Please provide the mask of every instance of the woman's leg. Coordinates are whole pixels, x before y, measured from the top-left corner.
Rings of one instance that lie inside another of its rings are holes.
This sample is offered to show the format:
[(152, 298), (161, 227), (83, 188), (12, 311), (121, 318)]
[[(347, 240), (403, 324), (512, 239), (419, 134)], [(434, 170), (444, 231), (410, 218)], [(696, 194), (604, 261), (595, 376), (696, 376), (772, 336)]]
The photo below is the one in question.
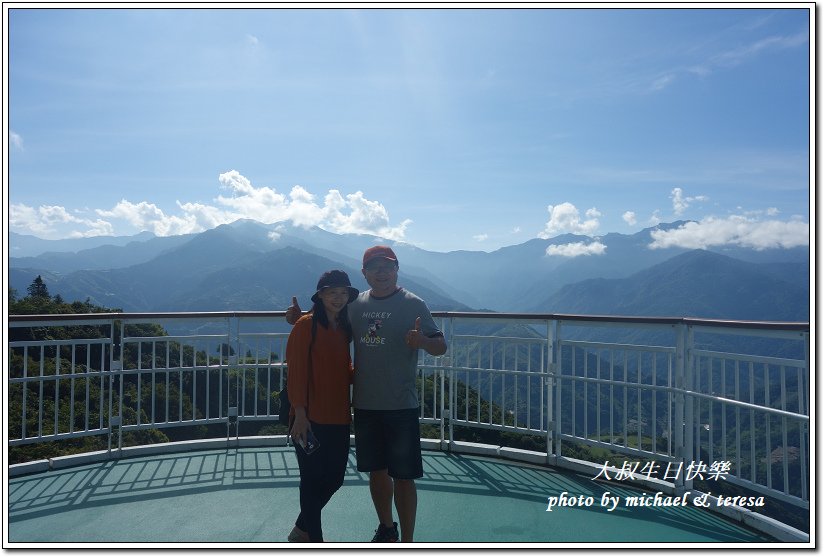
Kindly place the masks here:
[(349, 453), (349, 427), (342, 425), (328, 425), (311, 423), (312, 430), (319, 442), (319, 449), (307, 456), (300, 446), (295, 447), (301, 474), (300, 491), (301, 511), (295, 526), (309, 534), (310, 540), (314, 542), (322, 541), (321, 511), (342, 484)]
[(295, 449), (300, 471), (300, 482), (299, 489), (300, 511), (296, 524), (298, 528), (308, 533), (310, 541), (322, 541), (322, 533), (320, 521), (320, 511), (322, 507), (320, 503), (321, 496), (319, 492), (323, 479), (322, 461), (318, 457), (321, 449), (310, 455), (306, 455), (301, 446), (295, 445)]
[(349, 454), (349, 425), (323, 425), (321, 427), (323, 438), (328, 450), (324, 454), (323, 486), (321, 491), (323, 498), (321, 506), (325, 506), (337, 490), (343, 485)]

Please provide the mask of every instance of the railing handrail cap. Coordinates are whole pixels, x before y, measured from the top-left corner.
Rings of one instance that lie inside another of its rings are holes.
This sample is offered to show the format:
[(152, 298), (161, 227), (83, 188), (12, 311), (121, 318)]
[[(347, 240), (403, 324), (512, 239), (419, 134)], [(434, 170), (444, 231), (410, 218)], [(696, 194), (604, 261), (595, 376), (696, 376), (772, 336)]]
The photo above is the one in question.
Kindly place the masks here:
[[(808, 332), (810, 328), (809, 322), (759, 321), (749, 320), (735, 320), (687, 317), (625, 316), (585, 314), (535, 313), (518, 313), (483, 311), (472, 312), (460, 311), (432, 311), (433, 317), (444, 318), (460, 318), (518, 320), (596, 322), (609, 323), (675, 325), (762, 329), (778, 329)], [(126, 320), (176, 319), (208, 319), (240, 317), (280, 318), (285, 316), (285, 310), (271, 311), (251, 311), (197, 312), (140, 312), (136, 313), (118, 312), (101, 313), (8, 315), (9, 323), (17, 323), (53, 321), (101, 320), (99, 321)]]

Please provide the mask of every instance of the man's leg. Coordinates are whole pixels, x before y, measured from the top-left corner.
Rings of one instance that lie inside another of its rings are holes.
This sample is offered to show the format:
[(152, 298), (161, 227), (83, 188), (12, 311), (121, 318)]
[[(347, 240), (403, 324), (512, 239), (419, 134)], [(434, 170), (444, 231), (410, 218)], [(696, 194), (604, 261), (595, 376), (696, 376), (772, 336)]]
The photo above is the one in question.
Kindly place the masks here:
[(380, 522), (384, 525), (391, 528), (393, 525), (392, 504), (394, 488), (392, 479), (388, 474), (387, 469), (370, 472), (370, 491), (375, 509)]
[(416, 485), (414, 480), (406, 480), (396, 479), (394, 482), (394, 491), (395, 505), (398, 512), (401, 535), (400, 541), (406, 543), (411, 543), (413, 539), (416, 519), (417, 499)]
[(413, 541), (416, 521), (417, 501), (417, 493), (415, 479), (423, 476), (421, 449), (420, 441), (419, 408), (395, 411), (389, 418), (391, 433), (391, 442), (387, 443), (388, 472), (394, 481), (394, 502), (398, 513), (400, 529), (400, 541), (409, 543)]

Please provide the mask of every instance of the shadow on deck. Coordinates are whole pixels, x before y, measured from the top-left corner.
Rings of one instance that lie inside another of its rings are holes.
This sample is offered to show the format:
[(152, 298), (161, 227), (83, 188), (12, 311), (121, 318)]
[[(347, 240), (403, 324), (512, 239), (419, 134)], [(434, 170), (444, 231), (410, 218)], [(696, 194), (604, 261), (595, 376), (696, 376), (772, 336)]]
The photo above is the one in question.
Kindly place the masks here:
[[(204, 450), (110, 460), (11, 478), (8, 485), (8, 542), (20, 547), (54, 543), (65, 545), (159, 544), (164, 545), (223, 544), (260, 547), (283, 542), (297, 514), (299, 473), (293, 450), (282, 446)], [(623, 498), (642, 492), (626, 486), (596, 482), (584, 475), (499, 459), (424, 450), (424, 478), (418, 481), (417, 542), (435, 544), (593, 544), (695, 543), (744, 544), (771, 542), (769, 538), (696, 507), (629, 508), (621, 504), (611, 513), (599, 504), (604, 491)], [(362, 543), (370, 540), (377, 523), (368, 488), (368, 475), (357, 471), (352, 450), (344, 485), (324, 510), (324, 538), (331, 542)], [(595, 502), (591, 507), (558, 507), (547, 513), (547, 497), (562, 494), (592, 496)]]

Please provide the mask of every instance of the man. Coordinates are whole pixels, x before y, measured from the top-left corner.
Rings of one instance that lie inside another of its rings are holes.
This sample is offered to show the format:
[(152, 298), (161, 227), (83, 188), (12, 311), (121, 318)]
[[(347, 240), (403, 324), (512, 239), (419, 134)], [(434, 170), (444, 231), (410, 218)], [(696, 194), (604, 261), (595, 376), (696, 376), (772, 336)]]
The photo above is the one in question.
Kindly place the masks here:
[[(423, 476), (420, 439), (419, 406), (416, 384), (418, 349), (423, 349), (431, 355), (438, 356), (446, 353), (447, 345), (442, 332), (438, 329), (425, 302), (417, 296), (397, 285), (399, 264), (395, 254), (389, 246), (375, 246), (364, 251), (362, 272), (371, 289), (362, 293), (348, 307), (355, 348), (353, 401), (357, 464), (359, 472), (370, 472), (370, 492), (380, 522), (372, 542), (393, 542), (399, 539), (397, 525), (393, 520), (392, 509), (393, 497), (398, 514), (402, 542), (413, 542), (418, 497), (414, 480)], [(287, 321), (292, 325), (301, 314), (297, 301), (295, 297), (287, 311)]]

